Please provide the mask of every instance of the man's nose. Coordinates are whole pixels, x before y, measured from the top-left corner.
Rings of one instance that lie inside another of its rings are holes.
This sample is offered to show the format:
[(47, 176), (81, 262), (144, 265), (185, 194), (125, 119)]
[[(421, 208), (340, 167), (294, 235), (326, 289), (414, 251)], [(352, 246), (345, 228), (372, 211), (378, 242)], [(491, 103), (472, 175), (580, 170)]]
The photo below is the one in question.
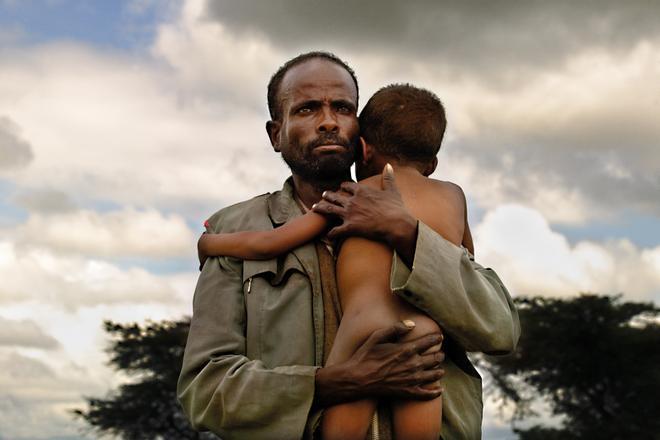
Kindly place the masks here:
[(334, 132), (338, 132), (338, 127), (337, 118), (335, 113), (332, 109), (328, 108), (324, 108), (321, 114), (321, 119), (319, 122), (317, 129), (318, 131), (323, 133)]

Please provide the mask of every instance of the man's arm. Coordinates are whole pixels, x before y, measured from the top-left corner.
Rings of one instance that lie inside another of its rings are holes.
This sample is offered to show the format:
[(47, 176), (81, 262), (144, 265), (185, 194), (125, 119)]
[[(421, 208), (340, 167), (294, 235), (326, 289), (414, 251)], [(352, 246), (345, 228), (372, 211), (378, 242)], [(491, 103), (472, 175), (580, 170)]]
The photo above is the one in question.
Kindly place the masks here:
[(508, 292), (494, 271), (484, 268), (478, 264), (462, 249), (449, 242), (421, 222), (417, 222), (407, 210), (395, 185), (393, 173), (385, 169), (383, 176), (383, 191), (350, 182), (342, 184), (342, 192), (328, 192), (324, 194), (324, 200), (315, 205), (315, 212), (339, 216), (344, 222), (328, 234), (336, 237), (354, 235), (384, 241), (395, 250), (391, 279), (391, 287), (394, 292), (428, 314), (466, 350), (493, 353), (511, 352), (515, 347), (520, 333), (520, 326), (517, 312)]
[(451, 335), (466, 351), (477, 351), (495, 354), (512, 352), (515, 348), (520, 334), (520, 326), (517, 312), (508, 291), (494, 271), (477, 264), (465, 249), (455, 246), (420, 221), (417, 235), (415, 255), (411, 270), (395, 252), (391, 275), (391, 287), (394, 292), (428, 314), (438, 322), (447, 334)]

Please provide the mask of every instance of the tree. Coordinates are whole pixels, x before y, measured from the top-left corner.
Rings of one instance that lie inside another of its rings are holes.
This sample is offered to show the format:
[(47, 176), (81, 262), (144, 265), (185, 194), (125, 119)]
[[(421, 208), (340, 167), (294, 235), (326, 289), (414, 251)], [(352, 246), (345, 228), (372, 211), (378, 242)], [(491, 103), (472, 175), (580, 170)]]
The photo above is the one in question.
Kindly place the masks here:
[(515, 404), (515, 419), (523, 419), (530, 414), (530, 402), (539, 395), (548, 400), (554, 414), (563, 416), (564, 424), (560, 429), (535, 425), (528, 429), (515, 429), (521, 439), (618, 439), (623, 438), (660, 439), (660, 407), (657, 403), (660, 390), (660, 310), (652, 304), (622, 302), (621, 297), (586, 295), (568, 299), (555, 299), (538, 297), (517, 299), (522, 328), (522, 334), (516, 351), (510, 356), (482, 358), (481, 364), (492, 376), (493, 382), (504, 402), (511, 401)]
[(149, 322), (144, 325), (133, 324), (123, 325), (108, 321), (104, 323), (105, 329), (113, 338), (108, 351), (111, 365), (135, 380), (119, 386), (118, 390), (104, 399), (88, 398), (88, 410), (74, 409), (74, 415), (82, 418), (99, 433), (117, 435), (127, 440), (158, 439), (169, 440), (217, 438), (207, 434), (200, 434), (191, 428), (176, 399), (176, 386), (189, 326), (189, 320), (177, 321), (166, 321), (155, 323)]

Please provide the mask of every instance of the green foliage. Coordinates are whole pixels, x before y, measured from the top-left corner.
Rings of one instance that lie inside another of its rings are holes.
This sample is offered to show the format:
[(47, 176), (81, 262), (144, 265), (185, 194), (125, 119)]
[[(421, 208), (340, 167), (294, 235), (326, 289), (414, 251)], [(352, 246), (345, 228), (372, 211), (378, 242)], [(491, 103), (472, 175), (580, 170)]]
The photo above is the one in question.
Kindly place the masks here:
[(523, 419), (530, 414), (529, 405), (533, 398), (541, 396), (550, 402), (554, 414), (563, 416), (564, 424), (562, 430), (538, 426), (526, 430), (516, 429), (521, 439), (583, 439), (606, 438), (611, 439), (628, 438), (645, 439), (660, 438), (660, 408), (657, 397), (660, 393), (660, 310), (652, 304), (622, 302), (621, 297), (582, 295), (576, 298), (556, 299), (538, 297), (517, 299), (522, 328), (522, 335), (516, 352), (509, 356), (487, 357), (483, 365), (492, 376), (493, 381), (504, 401), (512, 401), (516, 406), (516, 418)]
[(175, 389), (189, 326), (189, 320), (176, 322), (166, 321), (155, 323), (148, 323), (142, 326), (135, 324), (123, 325), (105, 321), (105, 330), (113, 337), (108, 352), (110, 356), (110, 364), (119, 371), (130, 377), (135, 378), (133, 382), (121, 385), (117, 390), (105, 399), (88, 398), (88, 410), (74, 410), (74, 414), (82, 418), (99, 433), (116, 435), (127, 440), (156, 439), (170, 440), (216, 438), (209, 435), (195, 432), (190, 426), (177, 402)]

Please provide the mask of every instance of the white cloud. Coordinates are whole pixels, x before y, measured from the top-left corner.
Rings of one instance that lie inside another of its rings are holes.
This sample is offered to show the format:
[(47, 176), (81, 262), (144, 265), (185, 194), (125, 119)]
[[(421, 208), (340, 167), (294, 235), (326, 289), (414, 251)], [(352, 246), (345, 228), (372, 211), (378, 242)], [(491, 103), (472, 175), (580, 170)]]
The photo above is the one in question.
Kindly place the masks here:
[(102, 304), (170, 303), (176, 302), (176, 291), (164, 279), (138, 267), (123, 269), (104, 261), (72, 256), (62, 256), (41, 248), (18, 249), (12, 242), (0, 242), (0, 279), (4, 280), (0, 288), (0, 303), (12, 303), (32, 300), (50, 304), (55, 304), (63, 308), (73, 310), (80, 307)]
[[(117, 54), (97, 52), (78, 45), (53, 45), (10, 51), (0, 59), (0, 114), (6, 114), (21, 127), (23, 136), (30, 140), (34, 157), (29, 167), (16, 172), (12, 182), (24, 191), (53, 190), (76, 195), (76, 200), (84, 206), (97, 201), (145, 207), (154, 206), (198, 217), (200, 222), (215, 209), (280, 185), (287, 172), (269, 145), (264, 127), (265, 101), (261, 112), (245, 105), (230, 105), (219, 99), (202, 99), (186, 88), (186, 80), (162, 65)], [(260, 83), (253, 86), (255, 90), (265, 86)]]
[(19, 244), (29, 244), (47, 247), (60, 252), (68, 252), (91, 256), (115, 257), (120, 256), (144, 256), (156, 258), (183, 256), (193, 259), (196, 236), (187, 226), (183, 218), (175, 214), (165, 216), (154, 209), (138, 210), (128, 207), (121, 210), (102, 213), (90, 210), (71, 211), (47, 215), (38, 213), (30, 216), (26, 222), (19, 226), (15, 232)]
[(581, 292), (593, 292), (603, 294), (625, 294), (628, 299), (647, 301), (660, 301), (660, 246), (649, 249), (640, 249), (627, 240), (613, 240), (602, 243), (581, 241), (572, 246), (564, 236), (552, 230), (543, 215), (536, 210), (519, 205), (503, 205), (485, 214), (482, 222), (474, 229), (475, 247), (478, 261), (497, 270), (504, 282), (517, 295), (573, 296)]

